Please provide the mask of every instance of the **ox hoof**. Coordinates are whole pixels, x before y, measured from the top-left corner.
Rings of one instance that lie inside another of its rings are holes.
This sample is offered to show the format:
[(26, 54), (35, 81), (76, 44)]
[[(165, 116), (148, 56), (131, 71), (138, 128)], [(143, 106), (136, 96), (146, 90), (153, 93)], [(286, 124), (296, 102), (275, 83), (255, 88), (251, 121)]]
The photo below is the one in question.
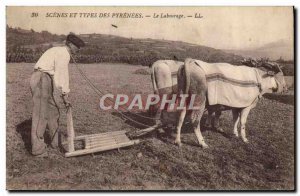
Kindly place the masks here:
[(244, 143), (249, 143), (248, 139), (246, 138), (244, 138), (242, 139)]
[(206, 143), (205, 143), (201, 145), (203, 149), (205, 149), (209, 147)]
[(175, 140), (174, 144), (175, 142), (175, 146), (176, 145), (180, 147), (182, 146), (182, 144), (180, 140)]

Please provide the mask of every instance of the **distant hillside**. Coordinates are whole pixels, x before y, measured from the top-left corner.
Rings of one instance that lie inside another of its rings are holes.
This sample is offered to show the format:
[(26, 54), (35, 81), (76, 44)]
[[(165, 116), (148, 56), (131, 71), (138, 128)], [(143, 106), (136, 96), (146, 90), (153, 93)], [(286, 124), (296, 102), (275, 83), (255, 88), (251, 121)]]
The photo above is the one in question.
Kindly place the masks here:
[(241, 55), (247, 57), (258, 58), (262, 58), (266, 57), (271, 59), (272, 60), (277, 60), (281, 58), (285, 60), (292, 60), (294, 59), (293, 54), (293, 45), (287, 41), (285, 40), (278, 40), (280, 41), (270, 43), (265, 45), (261, 47), (251, 49), (243, 50), (224, 50), (227, 52), (233, 53), (239, 55)]
[(38, 32), (33, 31), (35, 30), (26, 30), (19, 28), (11, 28), (7, 26), (6, 31), (6, 33), (7, 49), (11, 49), (15, 47), (20, 47), (29, 46), (37, 44), (42, 44), (54, 42), (61, 42), (65, 39), (66, 35), (60, 35), (52, 34), (46, 31)]
[[(194, 58), (210, 62), (226, 62), (236, 64), (241, 61), (243, 57), (205, 46), (196, 45), (178, 41), (146, 39), (139, 39), (127, 38), (109, 35), (97, 34), (83, 34), (79, 36), (86, 42), (86, 47), (82, 49), (76, 57), (77, 61), (83, 63), (116, 62), (135, 64), (149, 65), (158, 59), (174, 59), (183, 60), (188, 57)], [(11, 28), (7, 26), (7, 62), (35, 62), (46, 49), (56, 45), (63, 44), (63, 40), (65, 40), (66, 35), (55, 35), (48, 32), (47, 31), (39, 32), (30, 31), (18, 28)]]

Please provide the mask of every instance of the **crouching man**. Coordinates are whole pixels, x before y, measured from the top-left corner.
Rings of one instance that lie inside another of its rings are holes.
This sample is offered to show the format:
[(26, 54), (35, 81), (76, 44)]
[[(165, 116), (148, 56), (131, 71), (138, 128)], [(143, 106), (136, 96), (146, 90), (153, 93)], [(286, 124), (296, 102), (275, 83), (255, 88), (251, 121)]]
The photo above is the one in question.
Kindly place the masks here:
[(69, 34), (66, 39), (66, 45), (61, 47), (53, 47), (47, 50), (39, 59), (34, 67), (34, 71), (31, 77), (30, 84), (33, 100), (32, 126), (31, 133), (31, 143), (32, 147), (31, 151), (32, 155), (39, 156), (47, 156), (47, 146), (44, 140), (44, 134), (47, 126), (48, 126), (51, 143), (52, 148), (58, 148), (58, 133), (59, 109), (54, 98), (54, 88), (57, 88), (61, 96), (66, 107), (70, 105), (68, 98), (68, 93), (70, 92), (69, 85), (69, 72), (68, 67), (71, 56), (72, 53), (76, 53), (79, 49), (85, 45), (83, 41), (74, 34)]

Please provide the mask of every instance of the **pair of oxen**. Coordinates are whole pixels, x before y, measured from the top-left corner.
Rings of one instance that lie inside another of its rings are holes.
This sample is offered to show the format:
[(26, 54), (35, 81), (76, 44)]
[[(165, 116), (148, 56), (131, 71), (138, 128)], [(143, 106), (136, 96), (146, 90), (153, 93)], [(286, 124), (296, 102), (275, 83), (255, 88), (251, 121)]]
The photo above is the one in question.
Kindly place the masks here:
[[(183, 62), (171, 60), (159, 60), (153, 63), (151, 67), (151, 75), (154, 93), (161, 96), (165, 94), (177, 94), (178, 97), (181, 94), (196, 95), (194, 104), (199, 109), (188, 111), (191, 126), (195, 133), (200, 146), (207, 149), (208, 145), (205, 142), (200, 129), (200, 121), (206, 108), (209, 113), (206, 122), (206, 126), (211, 126), (222, 132), (218, 122), (222, 111), (231, 109), (234, 123), (233, 134), (239, 138), (238, 129), (239, 122), (240, 124), (241, 137), (244, 142), (248, 143), (246, 136), (246, 123), (248, 115), (251, 109), (255, 107), (258, 101), (264, 93), (273, 93), (271, 92), (281, 93), (287, 91), (283, 73), (280, 67), (277, 63), (262, 60), (258, 61), (250, 59), (242, 61), (238, 66), (225, 63), (208, 63), (198, 60), (188, 58)], [(187, 112), (187, 108), (177, 111), (176, 120), (176, 135), (175, 144), (181, 146), (181, 129)], [(209, 96), (216, 94), (220, 97), (235, 86), (241, 89), (240, 92), (234, 92), (229, 95), (223, 96), (224, 101), (209, 100)], [(155, 119), (160, 119), (155, 123), (160, 123), (162, 111), (157, 107), (154, 109)], [(211, 70), (232, 70), (232, 73), (222, 74), (224, 73), (215, 73)], [(230, 89), (224, 90), (212, 82), (219, 82), (218, 84), (225, 84), (225, 87)], [(254, 81), (248, 81), (251, 74), (255, 77)], [(240, 105), (238, 100), (248, 100)], [(214, 122), (210, 121), (214, 118)], [(212, 118), (213, 114), (216, 117)], [(235, 79), (237, 77), (240, 79)], [(211, 85), (214, 87), (209, 87)]]

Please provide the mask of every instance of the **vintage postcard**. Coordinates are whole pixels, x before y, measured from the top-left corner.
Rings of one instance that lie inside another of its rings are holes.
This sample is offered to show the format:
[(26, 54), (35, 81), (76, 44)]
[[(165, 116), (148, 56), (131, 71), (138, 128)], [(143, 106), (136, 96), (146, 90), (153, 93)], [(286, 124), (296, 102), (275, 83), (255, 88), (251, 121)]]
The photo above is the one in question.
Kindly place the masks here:
[(123, 190), (200, 191), (248, 190), (295, 191), (295, 130), (294, 15), (294, 7), (287, 7), (158, 7), (44, 6), (6, 6), (6, 190), (106, 190), (119, 191)]

